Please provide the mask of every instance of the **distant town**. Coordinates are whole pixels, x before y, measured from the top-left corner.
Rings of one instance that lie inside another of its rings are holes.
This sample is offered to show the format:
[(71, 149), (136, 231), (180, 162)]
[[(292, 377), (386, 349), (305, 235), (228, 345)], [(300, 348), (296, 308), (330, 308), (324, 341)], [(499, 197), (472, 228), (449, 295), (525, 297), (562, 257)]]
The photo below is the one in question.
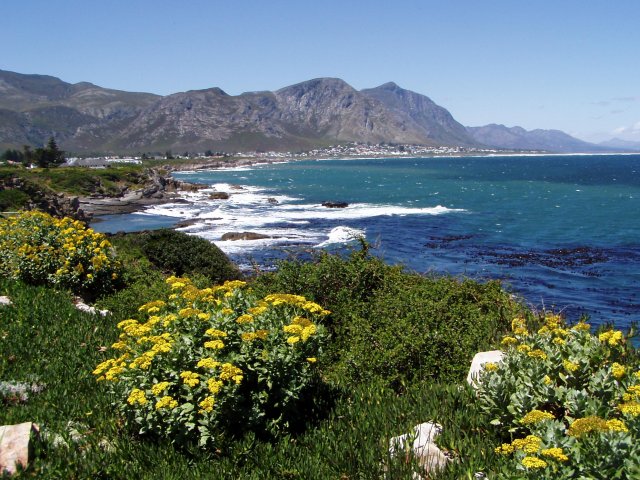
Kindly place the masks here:
[[(170, 152), (129, 156), (72, 157), (66, 159), (66, 166), (83, 166), (97, 168), (106, 168), (113, 164), (140, 164), (146, 160), (212, 160), (232, 163), (238, 159), (254, 159), (258, 161), (269, 161), (305, 159), (348, 158), (440, 156), (483, 155), (511, 152), (503, 149), (461, 147), (457, 146), (434, 146), (391, 144), (349, 143), (297, 152), (258, 151), (232, 152), (185, 152), (176, 156)], [(541, 150), (534, 153), (543, 153)]]

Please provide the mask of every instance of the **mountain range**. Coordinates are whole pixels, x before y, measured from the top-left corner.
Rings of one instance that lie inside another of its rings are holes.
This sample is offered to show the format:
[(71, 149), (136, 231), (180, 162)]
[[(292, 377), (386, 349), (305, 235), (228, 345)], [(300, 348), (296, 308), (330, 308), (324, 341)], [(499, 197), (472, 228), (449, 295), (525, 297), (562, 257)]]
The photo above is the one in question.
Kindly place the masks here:
[(41, 146), (52, 135), (64, 150), (80, 153), (112, 153), (205, 151), (304, 150), (341, 143), (357, 142), (412, 144), (431, 146), (449, 145), (476, 148), (490, 147), (509, 149), (544, 150), (557, 152), (610, 150), (618, 147), (589, 144), (556, 130), (534, 130), (529, 132), (519, 127), (508, 128), (501, 125), (466, 127), (456, 121), (448, 111), (425, 96), (402, 88), (392, 82), (373, 88), (358, 91), (337, 77), (314, 79), (274, 91), (248, 92), (234, 97), (217, 88), (187, 91), (164, 96), (103, 88), (87, 82), (71, 84), (51, 76), (23, 74), (0, 70), (0, 148), (20, 148), (24, 145)]

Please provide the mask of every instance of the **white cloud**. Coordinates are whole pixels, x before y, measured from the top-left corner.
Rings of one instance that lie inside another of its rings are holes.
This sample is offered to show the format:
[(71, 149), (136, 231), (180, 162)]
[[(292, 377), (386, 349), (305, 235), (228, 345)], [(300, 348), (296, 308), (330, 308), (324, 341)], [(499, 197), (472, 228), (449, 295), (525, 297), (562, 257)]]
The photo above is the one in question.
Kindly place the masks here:
[(640, 121), (639, 121), (629, 126), (622, 126), (615, 129), (611, 132), (613, 135), (622, 139), (634, 141), (640, 141)]

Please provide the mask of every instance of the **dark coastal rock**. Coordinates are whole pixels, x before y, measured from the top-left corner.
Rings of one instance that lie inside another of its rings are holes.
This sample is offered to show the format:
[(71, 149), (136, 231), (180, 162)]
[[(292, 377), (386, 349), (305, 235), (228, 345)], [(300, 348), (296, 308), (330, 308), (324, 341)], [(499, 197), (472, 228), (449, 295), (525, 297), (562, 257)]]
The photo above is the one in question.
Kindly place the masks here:
[(225, 192), (214, 192), (209, 195), (209, 199), (216, 200), (226, 200), (230, 198), (230, 197), (229, 193)]
[(272, 238), (270, 236), (253, 232), (229, 232), (222, 235), (221, 240), (225, 241), (246, 240), (256, 240), (268, 238)]
[(350, 205), (346, 202), (344, 202), (326, 201), (322, 203), (322, 206), (329, 208), (345, 208), (349, 206)]
[(278, 200), (272, 197), (269, 197), (267, 200), (268, 203), (274, 205), (279, 203)]

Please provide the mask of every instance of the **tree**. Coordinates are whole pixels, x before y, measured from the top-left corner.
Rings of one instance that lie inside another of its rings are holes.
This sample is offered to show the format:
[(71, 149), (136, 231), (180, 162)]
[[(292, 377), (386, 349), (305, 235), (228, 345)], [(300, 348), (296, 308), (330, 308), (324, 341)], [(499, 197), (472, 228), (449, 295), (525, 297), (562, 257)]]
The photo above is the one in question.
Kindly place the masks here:
[(57, 166), (65, 162), (64, 151), (60, 150), (57, 145), (54, 138), (50, 137), (46, 147), (42, 148), (37, 148), (33, 153), (33, 159), (38, 166), (42, 168), (47, 168), (51, 166)]
[(59, 165), (65, 162), (65, 152), (59, 149), (55, 141), (54, 137), (50, 137), (46, 149), (48, 152), (50, 159), (50, 163), (55, 165)]

